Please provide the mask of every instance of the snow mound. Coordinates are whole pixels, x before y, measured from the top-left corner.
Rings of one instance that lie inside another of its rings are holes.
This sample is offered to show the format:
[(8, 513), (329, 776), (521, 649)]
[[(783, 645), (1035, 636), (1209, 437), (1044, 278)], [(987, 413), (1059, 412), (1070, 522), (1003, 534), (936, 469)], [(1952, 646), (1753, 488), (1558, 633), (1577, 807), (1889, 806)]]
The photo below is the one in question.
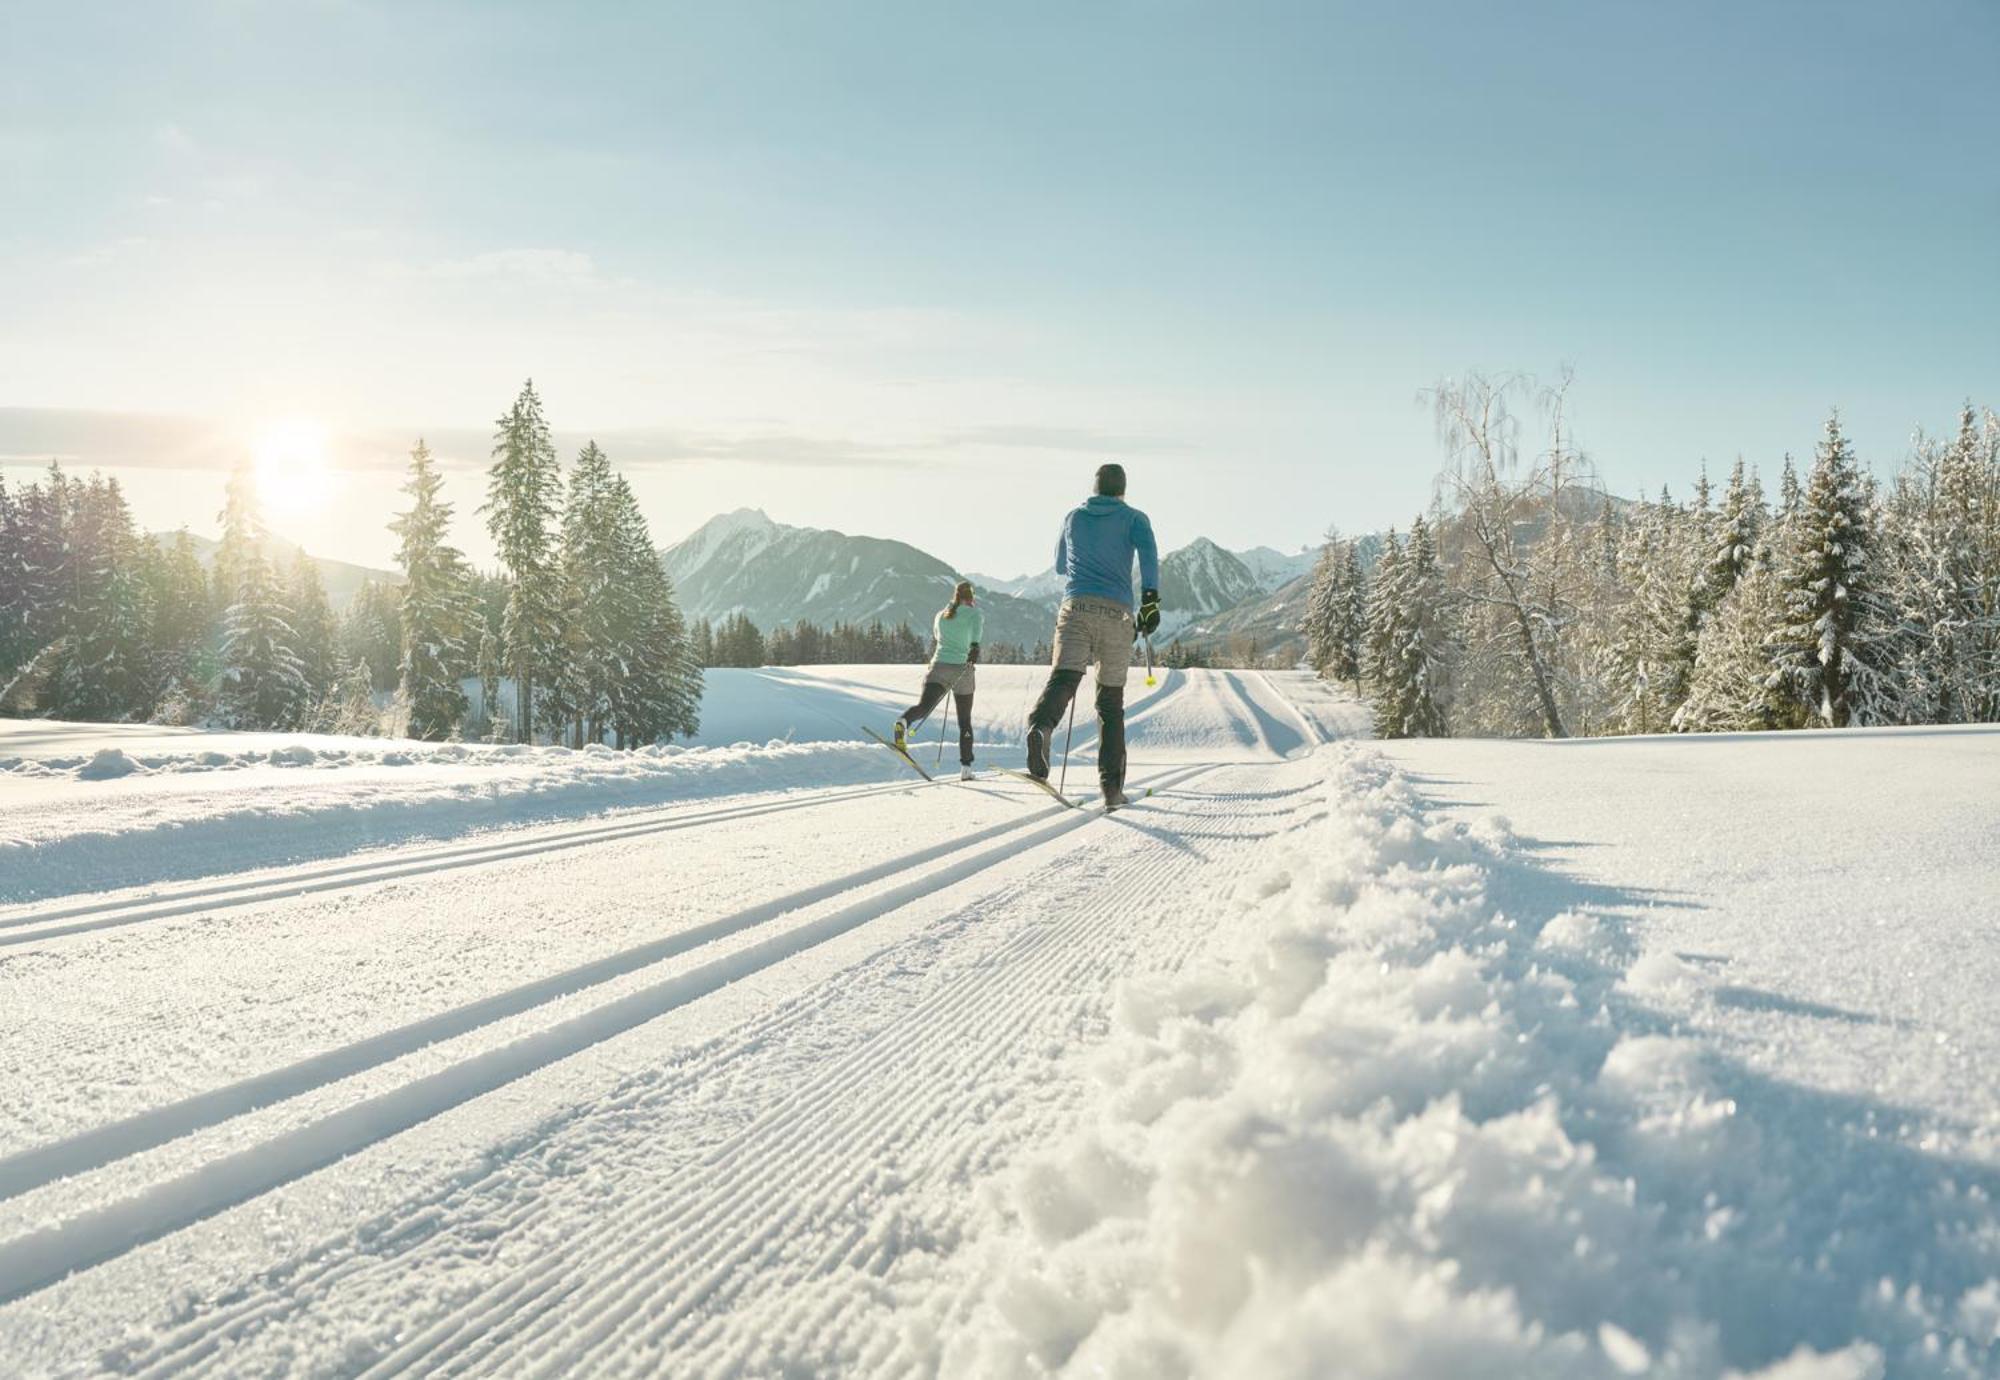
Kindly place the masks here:
[(117, 747), (97, 750), (88, 761), (76, 770), (77, 778), (83, 780), (107, 780), (125, 777), (143, 770), (142, 765)]
[(1889, 1190), (1879, 1150), (1773, 1096), (1739, 1098), (1715, 1050), (1674, 1034), (1657, 997), (1685, 998), (1705, 977), (1670, 953), (1632, 959), (1612, 919), (1565, 910), (1540, 927), (1518, 923), (1492, 901), (1501, 869), (1524, 867), (1503, 827), (1465, 829), (1432, 812), (1379, 752), (1342, 744), (1324, 750), (1326, 812), (1272, 843), (1267, 865), (1238, 885), (1211, 954), (1171, 980), (1129, 981), (1116, 996), (1112, 1036), (1089, 1057), (1102, 1094), (1082, 1131), (989, 1183), (996, 1285), (941, 1342), (947, 1374), (1448, 1377), (1756, 1376), (1758, 1380), (1861, 1380), (1886, 1374), (1992, 1375), (2000, 1365), (2000, 1226), (1985, 1188), (1940, 1173), (1917, 1211), (1907, 1184)]

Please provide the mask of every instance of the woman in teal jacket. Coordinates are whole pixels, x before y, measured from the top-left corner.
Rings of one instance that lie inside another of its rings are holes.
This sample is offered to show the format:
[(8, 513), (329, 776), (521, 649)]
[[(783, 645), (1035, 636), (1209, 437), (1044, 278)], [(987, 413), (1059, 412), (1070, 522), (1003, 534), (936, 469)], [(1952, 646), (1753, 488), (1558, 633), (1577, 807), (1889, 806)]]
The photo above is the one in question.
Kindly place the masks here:
[(961, 581), (956, 585), (951, 603), (935, 616), (933, 624), (934, 650), (918, 702), (905, 711), (894, 724), (893, 741), (898, 748), (907, 751), (910, 731), (923, 722), (948, 692), (953, 696), (957, 715), (962, 779), (973, 779), (972, 704), (983, 623), (982, 615), (975, 605), (973, 587), (969, 581)]

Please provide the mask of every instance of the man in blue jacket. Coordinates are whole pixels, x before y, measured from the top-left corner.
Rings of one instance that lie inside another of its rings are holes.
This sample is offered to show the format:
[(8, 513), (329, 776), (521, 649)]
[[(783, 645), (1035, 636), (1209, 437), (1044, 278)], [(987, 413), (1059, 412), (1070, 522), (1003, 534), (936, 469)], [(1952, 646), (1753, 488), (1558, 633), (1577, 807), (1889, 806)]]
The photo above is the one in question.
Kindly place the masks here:
[(1108, 808), (1124, 804), (1125, 753), (1123, 696), (1134, 643), (1133, 562), (1138, 560), (1141, 591), (1136, 630), (1149, 636), (1160, 624), (1158, 552), (1152, 528), (1146, 515), (1125, 503), (1126, 477), (1121, 465), (1107, 464), (1097, 469), (1094, 495), (1067, 515), (1055, 549), (1055, 569), (1064, 582), (1064, 597), (1056, 619), (1051, 675), (1030, 716), (1027, 744), (1029, 774), (1046, 782), (1050, 767), (1050, 745), (1055, 727), (1062, 721), (1086, 669), (1096, 666), (1100, 785)]

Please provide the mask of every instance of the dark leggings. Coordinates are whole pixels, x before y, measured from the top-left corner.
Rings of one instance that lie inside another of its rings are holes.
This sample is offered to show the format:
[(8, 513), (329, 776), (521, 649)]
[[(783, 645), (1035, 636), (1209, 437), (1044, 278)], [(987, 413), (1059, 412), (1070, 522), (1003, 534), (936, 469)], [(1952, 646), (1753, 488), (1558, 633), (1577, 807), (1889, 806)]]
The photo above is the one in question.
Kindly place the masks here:
[[(973, 747), (972, 714), (973, 694), (953, 694), (959, 728), (960, 764), (969, 766), (974, 762)], [(927, 680), (923, 686), (919, 701), (904, 712), (901, 718), (912, 731), (925, 720), (946, 694), (948, 687), (940, 682)]]

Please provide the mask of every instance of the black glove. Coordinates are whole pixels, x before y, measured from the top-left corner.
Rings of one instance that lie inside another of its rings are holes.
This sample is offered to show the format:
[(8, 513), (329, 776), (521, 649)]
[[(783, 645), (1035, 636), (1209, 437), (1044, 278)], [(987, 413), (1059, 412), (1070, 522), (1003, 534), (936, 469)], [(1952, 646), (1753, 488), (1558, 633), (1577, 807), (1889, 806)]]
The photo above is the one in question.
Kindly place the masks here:
[(970, 644), (967, 656), (967, 665), (973, 665), (979, 662), (980, 644), (976, 643)]
[(1157, 630), (1160, 624), (1161, 616), (1160, 594), (1156, 589), (1144, 589), (1142, 593), (1137, 620), (1137, 629), (1141, 634), (1149, 636)]

